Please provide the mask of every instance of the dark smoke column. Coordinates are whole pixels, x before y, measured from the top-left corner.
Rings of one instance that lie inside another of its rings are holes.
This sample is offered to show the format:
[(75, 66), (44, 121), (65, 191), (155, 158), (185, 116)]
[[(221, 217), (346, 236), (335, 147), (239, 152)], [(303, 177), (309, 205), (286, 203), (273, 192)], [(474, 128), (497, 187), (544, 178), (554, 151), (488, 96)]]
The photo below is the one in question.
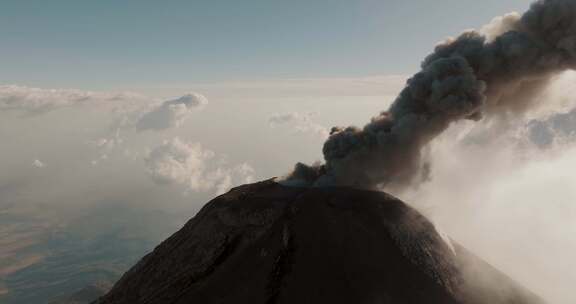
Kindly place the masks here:
[(451, 123), (463, 119), (479, 119), (484, 116), (495, 117), (507, 117), (520, 114), (529, 108), (532, 96), (555, 74), (576, 67), (576, 0), (542, 0), (532, 4), (530, 10), (523, 15), (508, 15), (505, 22), (495, 25), (496, 37), (489, 38), (475, 31), (467, 32), (436, 47), (435, 51), (424, 60), (421, 71), (408, 80), (406, 86), (389, 109), (374, 118), (362, 129), (354, 127), (334, 128), (323, 148), (325, 164), (311, 167), (299, 163), (287, 181), (304, 181), (310, 185), (343, 185), (364, 188), (386, 187), (393, 188), (416, 184), (424, 179), (429, 165), (424, 160), (423, 151), (428, 143), (448, 128)]

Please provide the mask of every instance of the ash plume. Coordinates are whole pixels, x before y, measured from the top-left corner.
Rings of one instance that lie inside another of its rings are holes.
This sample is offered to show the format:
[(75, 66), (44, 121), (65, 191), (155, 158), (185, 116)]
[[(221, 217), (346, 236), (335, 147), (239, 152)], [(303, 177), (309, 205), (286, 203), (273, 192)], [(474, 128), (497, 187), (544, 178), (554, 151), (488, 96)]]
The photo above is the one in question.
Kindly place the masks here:
[(389, 109), (381, 113), (362, 128), (353, 127), (333, 128), (323, 148), (325, 163), (311, 166), (297, 164), (293, 172), (286, 178), (286, 182), (304, 182), (309, 185), (342, 185), (363, 188), (385, 187), (389, 190), (415, 185), (427, 179), (429, 165), (426, 160), (427, 144), (444, 131), (454, 122), (464, 119), (479, 120), (483, 118), (507, 120), (523, 114), (537, 101), (534, 97), (557, 73), (576, 67), (576, 0), (541, 0), (534, 3), (525, 14), (510, 14), (496, 19), (481, 31), (469, 31), (442, 43), (423, 61), (420, 71), (411, 78)]

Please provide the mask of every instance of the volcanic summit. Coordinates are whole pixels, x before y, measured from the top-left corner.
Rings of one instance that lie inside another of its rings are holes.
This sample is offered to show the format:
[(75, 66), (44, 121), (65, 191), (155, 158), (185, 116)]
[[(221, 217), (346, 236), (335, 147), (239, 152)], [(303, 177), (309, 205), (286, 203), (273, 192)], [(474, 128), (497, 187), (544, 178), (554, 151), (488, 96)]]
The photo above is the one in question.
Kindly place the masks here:
[(107, 295), (98, 300), (97, 304), (232, 303), (373, 303), (398, 304), (543, 304), (541, 299), (465, 249), (451, 240), (441, 237), (434, 225), (418, 212), (399, 200), (385, 193), (341, 187), (312, 188), (284, 186), (272, 180), (241, 186), (211, 201), (179, 231), (167, 239), (126, 273)]

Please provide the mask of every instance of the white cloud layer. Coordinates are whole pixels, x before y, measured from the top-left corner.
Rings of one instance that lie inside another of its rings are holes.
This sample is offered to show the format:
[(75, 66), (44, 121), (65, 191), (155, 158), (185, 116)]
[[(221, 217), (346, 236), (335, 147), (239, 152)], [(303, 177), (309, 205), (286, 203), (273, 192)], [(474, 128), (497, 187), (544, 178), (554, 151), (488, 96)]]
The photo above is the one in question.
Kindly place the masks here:
[[(212, 83), (195, 83), (194, 87), (212, 96), (250, 99), (265, 98), (278, 98), (295, 97), (299, 98), (304, 96), (318, 98), (322, 97), (349, 96), (394, 96), (403, 88), (408, 77), (405, 75), (373, 75), (364, 77), (342, 77), (320, 78), (303, 78), (247, 81), (235, 81)], [(169, 92), (185, 90), (191, 84), (168, 84), (152, 88), (156, 92)]]
[[(175, 210), (198, 209), (216, 193), (221, 193), (232, 186), (285, 173), (297, 161), (314, 161), (321, 157), (318, 139), (307, 135), (326, 134), (329, 126), (363, 122), (366, 117), (382, 108), (387, 91), (367, 99), (362, 96), (311, 98), (312, 93), (324, 96), (336, 85), (327, 81), (326, 88), (302, 89), (295, 85), (290, 98), (271, 98), (279, 86), (271, 86), (263, 98), (238, 98), (231, 92), (200, 115), (193, 111), (202, 107), (203, 102), (169, 101), (111, 93), (93, 93), (74, 90), (48, 90), (14, 86), (0, 86), (0, 139), (3, 143), (0, 161), (0, 190), (3, 204), (43, 203), (65, 207), (92, 203), (125, 201), (138, 208), (149, 207)], [(576, 303), (571, 284), (576, 277), (576, 269), (571, 261), (576, 253), (574, 200), (576, 196), (570, 184), (575, 178), (572, 173), (575, 162), (573, 112), (568, 105), (573, 105), (575, 73), (554, 83), (545, 98), (547, 109), (505, 128), (491, 128), (483, 123), (477, 123), (470, 134), (448, 134), (432, 148), (432, 180), (415, 194), (401, 196), (405, 201), (417, 205), (438, 222), (450, 236), (470, 247), (473, 251), (553, 303)], [(163, 110), (170, 129), (148, 128), (170, 132), (138, 132), (137, 123), (146, 115), (157, 117)], [(350, 87), (342, 82), (341, 93), (366, 93), (365, 86), (379, 88), (381, 84), (358, 80)], [(544, 123), (545, 142), (553, 142), (543, 149), (532, 135), (536, 123)], [(262, 93), (261, 86), (245, 86), (231, 91), (255, 96)], [(38, 114), (64, 108), (47, 115), (14, 116), (13, 111)], [(176, 91), (166, 91), (162, 95), (172, 96)], [(526, 249), (518, 253), (519, 245)], [(174, 140), (162, 141), (177, 136)]]
[(313, 134), (311, 135), (317, 136), (323, 139), (327, 138), (329, 134), (328, 128), (317, 123), (312, 120), (313, 113), (306, 113), (293, 112), (289, 113), (277, 113), (272, 115), (268, 118), (268, 122), (271, 127), (287, 126), (291, 128), (296, 133)]
[(68, 89), (45, 89), (14, 85), (0, 85), (0, 110), (12, 110), (21, 111), (34, 114), (47, 112), (61, 108), (77, 105), (83, 105), (98, 102), (108, 102), (123, 101), (133, 99), (139, 99), (144, 98), (138, 94), (130, 93), (105, 93)]

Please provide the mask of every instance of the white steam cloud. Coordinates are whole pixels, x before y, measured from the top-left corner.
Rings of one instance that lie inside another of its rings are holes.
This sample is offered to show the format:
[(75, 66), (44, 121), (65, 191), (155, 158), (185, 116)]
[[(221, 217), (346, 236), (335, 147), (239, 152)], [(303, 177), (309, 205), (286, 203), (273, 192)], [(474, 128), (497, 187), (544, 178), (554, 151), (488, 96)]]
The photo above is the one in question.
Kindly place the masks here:
[(576, 176), (570, 169), (575, 161), (576, 141), (574, 137), (554, 138), (554, 144), (541, 148), (528, 136), (532, 123), (516, 125), (495, 136), (476, 132), (477, 125), (470, 122), (460, 122), (458, 127), (448, 131), (431, 145), (433, 165), (431, 169), (432, 180), (415, 191), (403, 192), (404, 198), (426, 214), (458, 241), (529, 289), (546, 299), (547, 303), (575, 303), (576, 297), (572, 291), (576, 270), (573, 257), (576, 253), (576, 240), (573, 236), (576, 226), (574, 219), (576, 207), (574, 200), (576, 193), (572, 184)]
[(528, 134), (531, 141), (539, 147), (544, 149), (548, 149), (556, 145), (561, 145), (567, 142), (573, 141), (576, 136), (576, 108), (567, 112), (554, 114), (546, 119), (537, 119), (531, 121), (528, 125)]

